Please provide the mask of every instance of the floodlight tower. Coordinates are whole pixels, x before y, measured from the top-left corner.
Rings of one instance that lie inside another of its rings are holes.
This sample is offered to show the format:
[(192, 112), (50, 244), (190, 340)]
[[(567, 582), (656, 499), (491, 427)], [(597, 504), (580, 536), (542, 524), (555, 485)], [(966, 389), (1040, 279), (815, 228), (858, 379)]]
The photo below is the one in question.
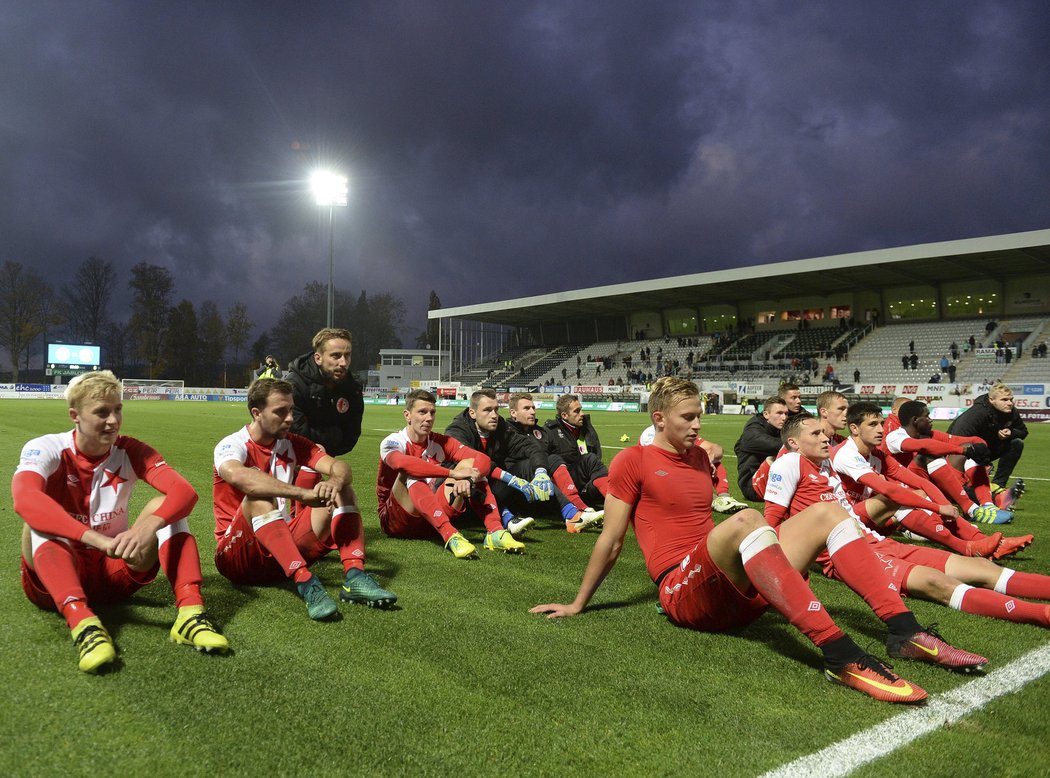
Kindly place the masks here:
[(333, 324), (334, 294), (333, 277), (334, 255), (334, 208), (348, 206), (348, 179), (343, 175), (329, 171), (319, 170), (311, 174), (311, 187), (317, 206), (328, 208), (329, 246), (329, 273), (327, 295), (327, 327), (331, 328)]

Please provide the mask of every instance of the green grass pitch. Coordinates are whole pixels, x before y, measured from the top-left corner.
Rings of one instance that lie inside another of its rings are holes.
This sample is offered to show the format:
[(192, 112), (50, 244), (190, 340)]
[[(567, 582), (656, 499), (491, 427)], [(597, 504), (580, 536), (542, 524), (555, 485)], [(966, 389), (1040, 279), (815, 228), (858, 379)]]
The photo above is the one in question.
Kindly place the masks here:
[[(8, 487), (0, 498), (0, 633), (6, 658), (0, 666), (4, 703), (0, 709), (0, 773), (7, 775), (392, 775), (396, 774), (617, 775), (756, 775), (858, 732), (901, 711), (823, 681), (818, 653), (774, 612), (736, 635), (707, 635), (676, 628), (655, 612), (655, 594), (633, 537), (589, 610), (577, 618), (553, 622), (526, 612), (536, 603), (573, 598), (596, 534), (570, 536), (552, 519), (527, 536), (527, 553), (520, 557), (486, 554), (474, 562), (454, 561), (436, 542), (388, 540), (378, 529), (373, 489), (379, 441), (403, 422), (398, 408), (368, 406), (361, 441), (350, 457), (367, 532), (368, 568), (400, 596), (399, 609), (383, 612), (345, 604), (333, 623), (313, 623), (290, 587), (233, 587), (215, 572), (210, 500), (213, 444), (248, 418), (243, 405), (128, 402), (123, 431), (152, 443), (195, 485), (202, 497), (190, 520), (201, 547), (208, 607), (235, 648), (231, 656), (206, 656), (167, 641), (174, 610), (164, 576), (125, 604), (99, 611), (119, 647), (119, 668), (98, 678), (80, 674), (64, 621), (29, 604), (20, 589), (18, 571), (20, 519), (13, 513)], [(1031, 775), (1050, 766), (1045, 710), (1050, 683), (1046, 678), (859, 771), (868, 775)], [(937, 622), (948, 640), (992, 658), (992, 670), (1047, 642), (1046, 630), (980, 618), (911, 599), (921, 622)], [(1010, 563), (1019, 570), (1050, 572), (1050, 482), (1045, 480), (1050, 441), (1047, 428), (1035, 424), (1017, 474), (1029, 478), (1014, 529), (1037, 534), (1037, 543)], [(11, 475), (24, 441), (67, 427), (65, 408), (57, 401), (0, 401), (1, 465)], [(812, 584), (838, 622), (863, 645), (885, 657), (881, 624), (851, 591), (814, 575)], [(594, 420), (611, 457), (623, 432), (635, 439), (649, 421), (642, 414), (594, 413)], [(936, 696), (961, 686), (968, 680), (927, 665), (899, 662), (897, 669)], [(707, 417), (702, 434), (731, 450), (744, 418)], [(334, 554), (314, 568), (332, 592), (342, 575)], [(439, 408), (439, 429), (457, 411)], [(477, 542), (481, 526), (465, 525), (466, 536)], [(142, 483), (134, 510), (152, 491)], [(726, 465), (735, 480), (735, 459)]]

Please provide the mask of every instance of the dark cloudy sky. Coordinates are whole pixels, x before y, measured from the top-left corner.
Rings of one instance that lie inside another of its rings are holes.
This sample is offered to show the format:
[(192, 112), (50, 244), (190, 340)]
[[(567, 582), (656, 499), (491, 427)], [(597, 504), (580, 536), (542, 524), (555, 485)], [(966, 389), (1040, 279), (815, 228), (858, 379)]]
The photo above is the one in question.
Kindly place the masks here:
[(1050, 227), (1050, 4), (1043, 2), (573, 2), (428, 2), (189, 2), (4, 0), (0, 8), (0, 261), (15, 260), (42, 270), (57, 287), (90, 254), (111, 260), (121, 272), (120, 300), (126, 300), (127, 268), (140, 261), (164, 265), (177, 275), (177, 299), (245, 302), (259, 325), (270, 325), (280, 304), (309, 280), (327, 280), (327, 233), (304, 184), (317, 163), (337, 166), (351, 178), (350, 207), (336, 216), (337, 286), (400, 293), (418, 331), (431, 287), (451, 306), (587, 286), (873, 248)]

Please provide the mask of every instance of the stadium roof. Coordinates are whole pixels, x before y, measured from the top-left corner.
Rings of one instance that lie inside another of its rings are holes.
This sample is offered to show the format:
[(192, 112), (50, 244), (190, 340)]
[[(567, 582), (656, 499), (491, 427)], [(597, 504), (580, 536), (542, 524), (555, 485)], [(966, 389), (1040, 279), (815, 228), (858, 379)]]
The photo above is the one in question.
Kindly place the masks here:
[(909, 285), (937, 285), (947, 280), (963, 281), (996, 280), (1050, 272), (1050, 230), (1034, 231), (925, 244), (758, 265), (575, 290), (429, 311), (428, 319), (457, 318), (514, 326), (623, 314), (636, 311), (724, 304), (737, 304), (744, 301), (817, 295), (824, 296), (843, 291), (880, 290)]

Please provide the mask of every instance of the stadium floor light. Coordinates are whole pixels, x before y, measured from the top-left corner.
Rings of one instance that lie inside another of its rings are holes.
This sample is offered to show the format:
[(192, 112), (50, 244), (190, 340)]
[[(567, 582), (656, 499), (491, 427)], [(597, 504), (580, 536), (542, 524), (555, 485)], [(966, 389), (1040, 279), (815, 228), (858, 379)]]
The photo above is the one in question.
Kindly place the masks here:
[(327, 295), (327, 327), (331, 328), (333, 324), (334, 294), (333, 278), (334, 258), (334, 208), (339, 207), (346, 207), (348, 203), (348, 179), (343, 175), (329, 171), (318, 170), (311, 175), (310, 184), (317, 206), (328, 208), (329, 246), (329, 273)]

